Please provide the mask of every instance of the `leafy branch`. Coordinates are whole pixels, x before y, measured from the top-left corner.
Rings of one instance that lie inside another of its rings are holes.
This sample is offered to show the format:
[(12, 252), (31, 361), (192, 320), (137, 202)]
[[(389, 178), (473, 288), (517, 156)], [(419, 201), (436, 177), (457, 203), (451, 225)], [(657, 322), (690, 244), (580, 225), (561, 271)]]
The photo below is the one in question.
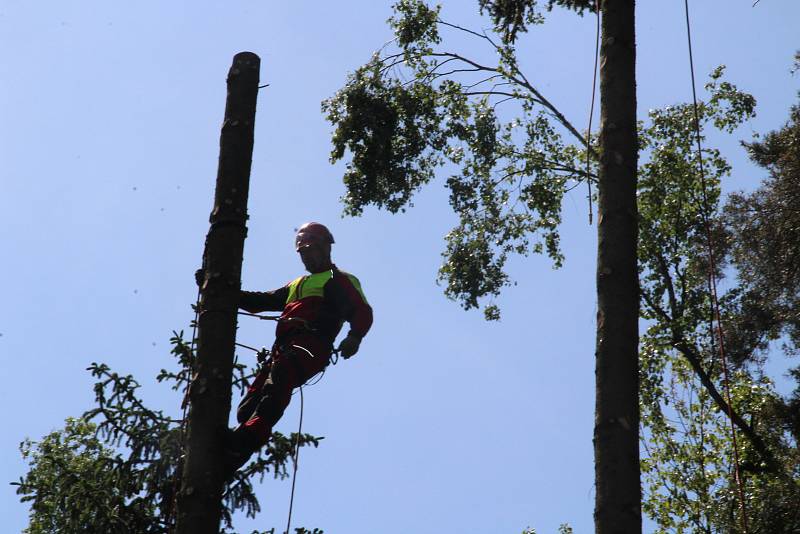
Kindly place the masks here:
[[(322, 105), (329, 121), (334, 125), (332, 162), (351, 155), (345, 174), (345, 214), (358, 215), (370, 204), (394, 213), (410, 207), (412, 196), (445, 168), (457, 170), (446, 179), (452, 207), (460, 223), (448, 234), (438, 279), (445, 284), (445, 294), (467, 309), (479, 307), (479, 300), (490, 299), (484, 310), (487, 319), (499, 318), (499, 309), (490, 302), (511, 282), (504, 269), (509, 256), (546, 253), (558, 267), (563, 260), (558, 234), (562, 197), (578, 183), (594, 179), (595, 173), (584, 169), (585, 151), (596, 161), (599, 154), (556, 106), (538, 90), (519, 66), (513, 44), (441, 18), (439, 7), (432, 8), (420, 0), (401, 0), (394, 5), (395, 14), (389, 22), (397, 37), (375, 53), (372, 59), (349, 76), (346, 85)], [(476, 38), (496, 60), (495, 64), (442, 47), (440, 33), (445, 30)], [(562, 133), (574, 138), (575, 145), (562, 142)], [(517, 106), (497, 109), (506, 102)]]

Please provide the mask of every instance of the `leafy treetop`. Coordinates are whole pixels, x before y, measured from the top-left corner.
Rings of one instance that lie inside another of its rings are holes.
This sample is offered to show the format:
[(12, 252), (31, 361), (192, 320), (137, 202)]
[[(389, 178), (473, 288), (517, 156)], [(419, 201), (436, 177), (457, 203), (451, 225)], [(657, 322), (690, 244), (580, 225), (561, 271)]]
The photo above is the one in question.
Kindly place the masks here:
[[(595, 176), (583, 166), (587, 140), (527, 77), (518, 64), (512, 38), (497, 39), (440, 19), (440, 7), (432, 7), (420, 0), (401, 0), (394, 5), (394, 15), (389, 21), (396, 38), (348, 77), (346, 85), (322, 106), (334, 128), (332, 161), (351, 155), (345, 174), (345, 214), (360, 215), (369, 204), (395, 213), (406, 209), (415, 193), (435, 178), (440, 168), (455, 169), (446, 180), (452, 208), (458, 218), (458, 225), (448, 234), (439, 279), (445, 283), (445, 294), (467, 308), (476, 308), (483, 297), (494, 298), (511, 282), (504, 269), (510, 254), (546, 253), (558, 267), (563, 260), (558, 233), (563, 195), (578, 184)], [(495, 58), (494, 63), (470, 58), (442, 47), (441, 30), (470, 36)], [(483, 6), (492, 16), (502, 17), (512, 3), (485, 2)], [(498, 319), (500, 310), (490, 302), (484, 309), (487, 319)], [(541, 17), (524, 15), (524, 24), (539, 24)], [(526, 14), (534, 12), (535, 2), (522, 2)], [(561, 137), (566, 134), (577, 144), (570, 144)]]

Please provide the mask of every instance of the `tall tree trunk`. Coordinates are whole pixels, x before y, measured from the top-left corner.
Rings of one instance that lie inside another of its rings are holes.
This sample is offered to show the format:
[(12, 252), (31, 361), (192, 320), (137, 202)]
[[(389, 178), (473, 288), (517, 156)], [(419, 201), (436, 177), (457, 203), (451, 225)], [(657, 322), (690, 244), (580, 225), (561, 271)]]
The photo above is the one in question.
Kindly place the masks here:
[(231, 401), (231, 386), (244, 241), (246, 236), (247, 204), (254, 137), (254, 126), (259, 77), (260, 58), (253, 53), (243, 52), (235, 56), (227, 78), (227, 100), (220, 141), (220, 153), (214, 202), (203, 260), (205, 279), (201, 287), (200, 313), (198, 324), (198, 352), (191, 387), (185, 457), (181, 488), (178, 498), (177, 532), (181, 534), (217, 534), (220, 529), (222, 491), (224, 486), (221, 456), (222, 435), (228, 424)]
[(633, 534), (641, 532), (641, 493), (639, 460), (638, 357), (638, 341), (639, 293), (637, 263), (637, 207), (636, 203), (637, 161), (634, 0), (603, 0), (602, 5), (602, 41), (600, 53), (601, 128), (599, 140), (601, 155), (598, 190), (599, 197), (597, 283), (596, 410), (594, 437), (596, 480), (595, 525), (597, 534)]

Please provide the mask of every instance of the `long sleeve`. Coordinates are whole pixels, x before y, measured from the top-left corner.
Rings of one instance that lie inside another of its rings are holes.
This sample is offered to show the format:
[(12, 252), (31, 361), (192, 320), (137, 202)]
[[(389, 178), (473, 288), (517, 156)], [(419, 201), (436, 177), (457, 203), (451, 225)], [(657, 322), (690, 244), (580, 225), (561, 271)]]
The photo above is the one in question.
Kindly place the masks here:
[(239, 301), (239, 308), (243, 309), (251, 313), (255, 313), (267, 311), (281, 311), (284, 309), (289, 292), (288, 286), (283, 287), (272, 291), (261, 292), (241, 291)]
[(371, 307), (368, 303), (361, 287), (359, 280), (354, 276), (350, 274), (341, 272), (341, 276), (335, 278), (337, 285), (342, 291), (342, 295), (347, 302), (343, 307), (345, 312), (344, 319), (351, 325), (350, 333), (362, 338), (368, 333), (373, 321), (373, 312)]

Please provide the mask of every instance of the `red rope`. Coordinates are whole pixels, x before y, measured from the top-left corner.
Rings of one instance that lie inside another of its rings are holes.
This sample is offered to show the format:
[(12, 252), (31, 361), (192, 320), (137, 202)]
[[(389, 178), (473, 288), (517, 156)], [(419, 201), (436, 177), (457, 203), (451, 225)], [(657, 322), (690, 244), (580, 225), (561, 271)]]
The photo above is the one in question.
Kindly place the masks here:
[(744, 533), (748, 534), (748, 521), (743, 484), (741, 477), (736, 429), (733, 420), (730, 384), (724, 338), (720, 314), (716, 278), (716, 262), (713, 235), (708, 214), (710, 210), (707, 192), (707, 185), (702, 156), (701, 137), (694, 71), (688, 0), (684, 0), (692, 88), (694, 117), (698, 156), (698, 162), (704, 207), (703, 217), (707, 236), (709, 261), (709, 270), (708, 274), (709, 290), (712, 301), (712, 311), (711, 323), (713, 344), (713, 332), (716, 331), (718, 341), (718, 352), (723, 375), (724, 390), (728, 407), (728, 417), (730, 425), (734, 460), (734, 473), (741, 512), (741, 519)]

